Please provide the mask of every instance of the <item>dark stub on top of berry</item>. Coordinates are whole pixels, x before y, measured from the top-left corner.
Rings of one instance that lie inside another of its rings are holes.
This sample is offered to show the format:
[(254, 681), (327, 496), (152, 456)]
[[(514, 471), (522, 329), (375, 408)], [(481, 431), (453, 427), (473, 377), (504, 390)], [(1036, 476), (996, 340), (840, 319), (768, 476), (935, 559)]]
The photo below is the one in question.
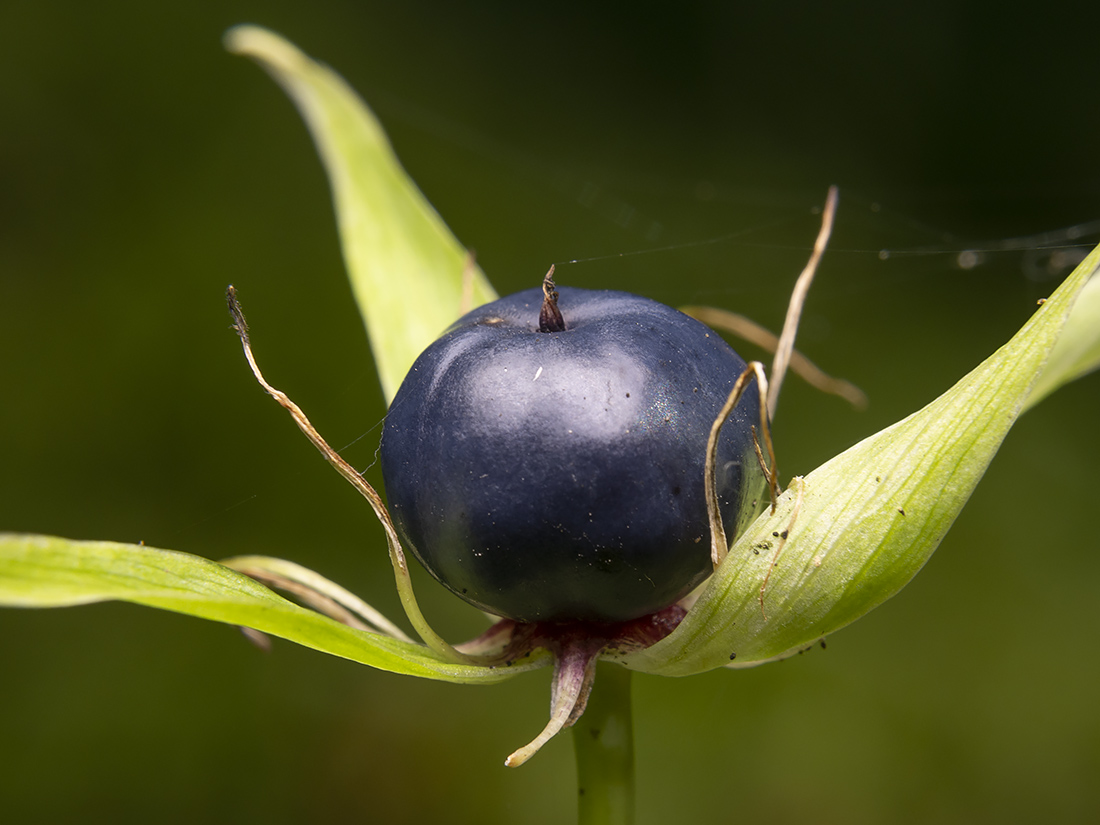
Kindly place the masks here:
[(558, 295), (553, 278), (554, 272), (554, 266), (552, 265), (545, 276), (542, 285), (544, 297), (539, 316), (539, 331), (543, 333), (558, 332), (564, 331), (566, 327), (564, 320), (558, 305)]

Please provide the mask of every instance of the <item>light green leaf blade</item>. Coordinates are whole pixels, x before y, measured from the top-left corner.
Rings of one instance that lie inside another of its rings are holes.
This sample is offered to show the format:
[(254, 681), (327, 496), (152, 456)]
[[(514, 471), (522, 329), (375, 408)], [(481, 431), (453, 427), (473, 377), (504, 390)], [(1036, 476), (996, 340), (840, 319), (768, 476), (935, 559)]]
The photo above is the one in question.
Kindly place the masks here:
[[(1064, 329), (1051, 353), (1043, 372), (1033, 387), (1025, 408), (1029, 409), (1060, 387), (1100, 368), (1100, 277), (1092, 277), (1080, 293)], [(1082, 265), (1087, 265), (1089, 260), (1095, 261), (1096, 251)]]
[(546, 656), (536, 656), (512, 666), (495, 668), (453, 664), (440, 659), (424, 646), (354, 629), (320, 614), (291, 603), (259, 583), (220, 564), (189, 554), (111, 542), (75, 541), (54, 537), (0, 533), (0, 605), (15, 607), (60, 607), (119, 600), (254, 629), (324, 652), (390, 672), (460, 683), (494, 683), (547, 664)]
[[(286, 40), (269, 31), (253, 26), (239, 26), (226, 33), (227, 49), (254, 59), (284, 87), (299, 109), (312, 134), (331, 183), (345, 261), (367, 330), (387, 402), (391, 400), (415, 358), (461, 314), (467, 253), (401, 167), (381, 127), (364, 102), (341, 77), (326, 66), (315, 62)], [(497, 297), (481, 270), (471, 265), (470, 309)]]
[[(1086, 283), (1100, 265), (1099, 247), (1006, 345), (929, 406), (833, 458), (805, 478), (800, 507), (797, 480), (781, 497), (776, 515), (763, 515), (735, 544), (679, 627), (660, 643), (623, 659), (630, 668), (666, 675), (689, 675), (722, 666), (749, 666), (789, 655), (854, 621), (898, 592), (922, 567), (950, 527), (1026, 402)], [(1053, 385), (1059, 385), (1074, 365), (1054, 366)], [(784, 530), (790, 538), (781, 545)]]

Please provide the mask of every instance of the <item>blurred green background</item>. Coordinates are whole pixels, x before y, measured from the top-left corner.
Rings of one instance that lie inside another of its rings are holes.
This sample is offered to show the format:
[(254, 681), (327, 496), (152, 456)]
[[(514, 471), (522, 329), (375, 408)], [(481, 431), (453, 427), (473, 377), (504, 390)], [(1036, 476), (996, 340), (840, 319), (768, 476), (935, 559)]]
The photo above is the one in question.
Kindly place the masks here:
[[(800, 344), (822, 367), (860, 383), (872, 400), (862, 415), (790, 381), (775, 427), (783, 475), (800, 473), (929, 401), (1007, 338), (1067, 271), (1059, 256), (1006, 240), (1078, 225), (1093, 244), (1100, 210), (1100, 144), (1095, 3), (1052, 2), (1014, 17), (996, 2), (785, 4), (683, 2), (679, 4), (282, 2), (97, 3), (7, 0), (0, 20), (0, 529), (138, 542), (212, 557), (261, 552), (303, 562), (399, 617), (380, 531), (368, 510), (250, 379), (223, 304), (226, 283), (240, 287), (264, 370), (360, 468), (373, 464), (384, 407), (341, 262), (326, 182), (304, 128), (283, 93), (251, 63), (221, 50), (222, 31), (239, 21), (268, 25), (341, 72), (377, 111), (407, 168), (503, 294), (536, 284), (550, 262), (597, 259), (559, 267), (559, 283), (637, 291), (671, 304), (713, 303), (779, 327), (790, 286), (809, 252), (827, 184), (841, 185), (839, 222), (808, 307)], [(809, 655), (751, 671), (635, 681), (640, 822), (1092, 822), (1100, 819), (1099, 560), (1095, 513), (1099, 378), (1066, 388), (1022, 419), (929, 567), (897, 598)], [(542, 728), (548, 707), (548, 673), (481, 690), (395, 677), (278, 642), (264, 655), (230, 628), (121, 604), (0, 614), (0, 819), (9, 822), (570, 822), (575, 795), (570, 739), (562, 737), (521, 770), (502, 768), (503, 757)], [(425, 612), (454, 640), (478, 632), (480, 617), (420, 575)], [(990, 249), (963, 269), (958, 252)]]

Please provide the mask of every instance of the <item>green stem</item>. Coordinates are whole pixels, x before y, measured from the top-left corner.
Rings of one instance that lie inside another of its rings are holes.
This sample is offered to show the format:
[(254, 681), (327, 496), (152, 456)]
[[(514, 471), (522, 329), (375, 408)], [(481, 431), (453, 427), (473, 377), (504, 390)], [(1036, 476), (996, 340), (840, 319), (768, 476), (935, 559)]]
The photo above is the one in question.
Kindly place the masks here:
[(631, 825), (634, 821), (635, 799), (633, 735), (631, 701), (631, 671), (616, 664), (601, 661), (597, 666), (595, 685), (584, 713), (573, 727), (573, 734), (578, 783), (578, 825)]

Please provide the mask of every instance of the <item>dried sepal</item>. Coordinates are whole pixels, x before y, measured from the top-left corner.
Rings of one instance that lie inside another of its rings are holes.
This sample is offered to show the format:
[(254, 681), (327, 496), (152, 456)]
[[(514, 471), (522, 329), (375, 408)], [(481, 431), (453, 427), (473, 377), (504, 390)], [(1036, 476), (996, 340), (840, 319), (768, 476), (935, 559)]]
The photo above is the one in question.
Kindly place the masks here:
[(311, 608), (352, 627), (385, 635), (405, 641), (412, 641), (400, 628), (356, 595), (307, 568), (290, 561), (264, 556), (239, 556), (223, 560), (221, 564), (240, 572), (274, 589), (289, 593)]
[(391, 518), (378, 492), (332, 448), (312, 425), (301, 409), (284, 393), (267, 382), (259, 368), (252, 351), (249, 330), (234, 287), (230, 285), (227, 290), (227, 302), (248, 363), (256, 380), (291, 416), (295, 423), (326, 459), (368, 502), (384, 531), (400, 600), (410, 622), (426, 645), (445, 659), (458, 663), (477, 664), (475, 659), (458, 651), (431, 628), (420, 609), (414, 594), (406, 557)]

